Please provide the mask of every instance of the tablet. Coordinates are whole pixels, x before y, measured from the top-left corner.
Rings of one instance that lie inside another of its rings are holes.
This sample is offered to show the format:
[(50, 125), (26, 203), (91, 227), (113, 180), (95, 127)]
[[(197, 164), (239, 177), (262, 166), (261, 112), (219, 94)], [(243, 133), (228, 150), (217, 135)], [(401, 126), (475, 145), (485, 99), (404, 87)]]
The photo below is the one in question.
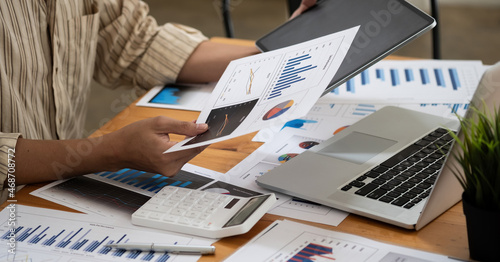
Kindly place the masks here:
[(297, 17), (285, 23), (261, 38), (256, 43), (257, 47), (263, 52), (276, 49), (340, 31), (356, 26), (361, 26), (341, 66), (323, 94), (330, 92), (357, 74), (388, 55), (434, 27), (436, 23), (433, 18), (404, 0), (319, 0), (317, 4)]

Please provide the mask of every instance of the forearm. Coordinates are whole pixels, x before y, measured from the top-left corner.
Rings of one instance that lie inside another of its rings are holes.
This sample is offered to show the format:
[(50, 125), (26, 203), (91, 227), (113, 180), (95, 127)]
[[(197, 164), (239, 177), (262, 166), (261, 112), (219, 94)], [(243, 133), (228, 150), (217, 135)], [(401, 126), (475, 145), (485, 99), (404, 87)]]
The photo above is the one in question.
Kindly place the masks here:
[(191, 55), (182, 68), (177, 79), (177, 82), (187, 82), (191, 83), (196, 82), (214, 82), (218, 80), (226, 68), (230, 61), (259, 53), (258, 49), (254, 46), (244, 46), (205, 41), (200, 44)]
[(50, 181), (59, 179), (63, 179), (99, 171), (111, 170), (115, 165), (114, 152), (107, 143), (107, 137), (98, 137), (94, 138), (71, 140), (37, 140), (19, 139), (17, 143), (15, 153), (16, 169), (15, 173), (17, 185), (25, 184)]

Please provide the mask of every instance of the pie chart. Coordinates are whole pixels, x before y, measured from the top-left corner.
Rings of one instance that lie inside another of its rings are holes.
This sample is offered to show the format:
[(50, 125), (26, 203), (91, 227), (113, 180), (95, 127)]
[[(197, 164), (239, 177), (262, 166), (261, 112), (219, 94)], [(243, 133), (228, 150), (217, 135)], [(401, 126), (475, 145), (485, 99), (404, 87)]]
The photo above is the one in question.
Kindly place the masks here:
[(288, 100), (286, 101), (281, 103), (271, 109), (263, 116), (263, 120), (269, 120), (277, 117), (281, 115), (290, 109), (294, 102), (293, 100)]
[(304, 149), (309, 149), (314, 146), (319, 144), (318, 142), (310, 141), (304, 141), (306, 142), (302, 142), (299, 144), (299, 148), (300, 147)]
[(280, 156), (279, 155), (278, 161), (282, 163), (284, 163), (288, 161), (294, 157), (298, 155), (299, 154), (291, 153), (287, 153), (289, 154), (284, 154)]

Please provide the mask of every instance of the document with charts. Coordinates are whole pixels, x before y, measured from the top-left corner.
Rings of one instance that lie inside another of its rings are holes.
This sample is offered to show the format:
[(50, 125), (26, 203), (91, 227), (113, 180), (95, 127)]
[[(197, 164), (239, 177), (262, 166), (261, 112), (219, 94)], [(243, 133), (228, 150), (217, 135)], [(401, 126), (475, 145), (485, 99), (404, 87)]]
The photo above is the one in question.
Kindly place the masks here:
[(226, 69), (196, 122), (201, 123), (206, 123), (210, 126), (208, 131), (195, 137), (187, 139), (177, 144), (164, 153), (206, 145), (239, 136), (279, 123), (285, 123), (289, 120), (305, 115), (316, 102), (324, 91), (339, 68), (360, 26), (358, 26), (346, 30), (280, 49), (232, 61)]
[(273, 262), (282, 261), (314, 261), (318, 262), (327, 261), (355, 261), (378, 262), (419, 262), (442, 261), (457, 261), (441, 255), (383, 243), (358, 236), (324, 229), (286, 220), (282, 221), (277, 220), (259, 234), (225, 260), (226, 262), (257, 261)]

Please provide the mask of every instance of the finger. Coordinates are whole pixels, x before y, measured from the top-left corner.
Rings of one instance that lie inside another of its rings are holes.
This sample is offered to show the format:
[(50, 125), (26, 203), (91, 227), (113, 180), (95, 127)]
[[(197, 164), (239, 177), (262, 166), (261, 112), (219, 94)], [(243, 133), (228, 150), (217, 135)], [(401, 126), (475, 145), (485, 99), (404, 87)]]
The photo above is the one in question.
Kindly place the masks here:
[(150, 120), (153, 122), (153, 127), (156, 131), (160, 132), (169, 133), (173, 133), (182, 135), (193, 136), (204, 132), (208, 129), (208, 125), (203, 123), (199, 124), (192, 122), (182, 121), (162, 116), (153, 118), (155, 119)]
[(299, 15), (311, 7), (316, 4), (316, 0), (302, 0), (300, 5), (293, 13), (290, 18), (291, 19)]

